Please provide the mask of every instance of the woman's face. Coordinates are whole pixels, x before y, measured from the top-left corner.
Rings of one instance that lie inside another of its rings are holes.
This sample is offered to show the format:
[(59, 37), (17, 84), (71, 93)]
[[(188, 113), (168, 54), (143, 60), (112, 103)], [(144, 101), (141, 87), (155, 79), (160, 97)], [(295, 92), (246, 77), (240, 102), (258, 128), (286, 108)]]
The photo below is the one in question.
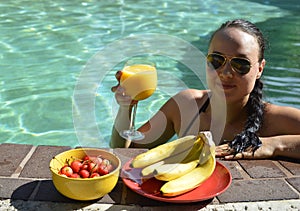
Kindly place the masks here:
[(259, 46), (255, 37), (237, 28), (228, 28), (218, 31), (214, 36), (210, 44), (208, 53), (217, 53), (222, 55), (228, 58), (236, 57), (247, 58), (250, 62), (252, 66), (250, 70), (247, 74), (242, 75), (234, 71), (228, 61), (221, 67), (216, 70), (212, 69), (211, 67), (207, 66), (207, 80), (209, 88), (214, 92), (212, 93), (218, 93), (223, 96), (225, 95), (227, 103), (236, 102), (241, 102), (244, 104), (248, 102), (249, 95), (253, 88), (255, 83), (256, 79), (260, 77), (262, 73), (265, 62), (266, 61), (258, 62), (259, 58)]

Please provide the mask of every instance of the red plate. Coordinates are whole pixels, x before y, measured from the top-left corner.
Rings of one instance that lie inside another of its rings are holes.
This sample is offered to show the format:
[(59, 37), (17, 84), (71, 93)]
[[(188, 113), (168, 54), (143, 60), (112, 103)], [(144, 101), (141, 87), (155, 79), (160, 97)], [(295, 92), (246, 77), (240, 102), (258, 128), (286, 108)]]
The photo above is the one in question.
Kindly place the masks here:
[(165, 182), (157, 180), (154, 177), (145, 181), (140, 185), (139, 184), (142, 180), (140, 173), (141, 173), (141, 169), (131, 168), (130, 166), (131, 160), (126, 163), (122, 169), (121, 177), (126, 186), (133, 190), (135, 192), (145, 197), (160, 201), (176, 203), (182, 203), (195, 202), (207, 200), (219, 195), (228, 189), (227, 188), (231, 185), (232, 177), (228, 169), (224, 165), (217, 161), (215, 170), (211, 176), (199, 186), (193, 190), (181, 195), (173, 197), (164, 197), (160, 192), (160, 188)]

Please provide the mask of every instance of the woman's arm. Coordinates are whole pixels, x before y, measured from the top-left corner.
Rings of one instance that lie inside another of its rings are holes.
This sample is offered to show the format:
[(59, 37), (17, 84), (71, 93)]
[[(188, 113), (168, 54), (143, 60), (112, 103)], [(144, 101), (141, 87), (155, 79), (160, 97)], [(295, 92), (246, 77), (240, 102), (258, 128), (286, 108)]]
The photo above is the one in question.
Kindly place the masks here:
[(227, 144), (221, 145), (216, 147), (216, 157), (222, 157), (227, 160), (238, 159), (262, 159), (271, 158), (286, 157), (300, 160), (300, 135), (278, 135), (280, 136), (264, 137), (260, 138), (262, 142), (262, 146), (253, 153), (252, 151), (247, 152), (239, 153), (234, 156), (231, 150)]
[(123, 106), (121, 105), (119, 108), (117, 115), (115, 119), (114, 124), (112, 130), (110, 145), (110, 147), (115, 148), (124, 148), (126, 143), (126, 140), (119, 135), (119, 131), (121, 131), (129, 128), (130, 123), (129, 119), (130, 115), (130, 109), (131, 109), (129, 105), (125, 106), (127, 105)]
[[(136, 141), (132, 141), (130, 147), (151, 148), (168, 141), (175, 133), (173, 125), (173, 118), (180, 112), (176, 111), (176, 106), (174, 101), (171, 97), (160, 109), (153, 117), (138, 129), (139, 131), (144, 133), (145, 137), (143, 140)], [(118, 132), (124, 129), (128, 129), (129, 125), (129, 116), (130, 106), (120, 106), (118, 113), (115, 120), (112, 132), (110, 146), (114, 148), (119, 147), (124, 147), (126, 140), (121, 137)]]
[[(269, 138), (270, 146), (273, 142), (274, 146), (274, 157), (288, 157), (298, 159), (300, 160), (300, 135), (282, 135), (280, 136), (276, 136)], [(275, 144), (276, 142), (276, 146)]]
[(287, 157), (295, 159), (300, 159), (300, 110), (295, 108), (290, 107), (286, 107), (269, 104), (267, 104), (265, 117), (264, 120), (264, 126), (262, 127), (260, 135), (261, 135), (262, 146), (254, 152), (247, 152), (239, 153), (233, 157), (232, 151), (227, 144), (217, 146), (216, 150), (216, 154), (218, 157), (222, 157), (226, 159), (262, 159), (266, 158)]
[[(180, 92), (168, 100), (153, 117), (138, 129), (145, 134), (145, 138), (143, 140), (137, 141), (131, 143), (130, 147), (151, 148), (155, 147), (168, 141), (172, 136), (176, 134), (180, 134), (180, 131), (185, 129), (193, 117), (198, 111), (198, 106), (203, 104), (203, 100), (207, 100), (202, 96), (207, 96), (207, 91), (197, 90), (192, 89), (188, 89)], [(111, 147), (125, 147), (125, 140), (119, 136), (118, 131), (125, 128), (129, 128), (129, 108), (124, 107), (120, 107), (118, 114), (115, 120), (111, 138)], [(122, 96), (116, 94), (117, 101), (122, 105)]]

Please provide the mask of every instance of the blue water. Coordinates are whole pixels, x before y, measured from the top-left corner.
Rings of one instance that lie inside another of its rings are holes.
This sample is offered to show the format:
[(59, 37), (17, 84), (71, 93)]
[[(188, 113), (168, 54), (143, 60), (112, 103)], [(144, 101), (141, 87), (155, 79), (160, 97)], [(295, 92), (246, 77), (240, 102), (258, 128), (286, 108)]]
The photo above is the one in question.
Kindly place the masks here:
[[(266, 53), (267, 65), (264, 75), (266, 100), (275, 103), (300, 108), (299, 92), (300, 88), (300, 4), (298, 0), (279, 1), (207, 0), (178, 0), (112, 1), (108, 2), (93, 0), (55, 0), (16, 0), (0, 2), (0, 60), (0, 84), (0, 143), (16, 143), (40, 145), (64, 145), (75, 146), (79, 145), (107, 147), (117, 106), (109, 87), (115, 84), (114, 74), (122, 62), (113, 60), (125, 49), (118, 48), (103, 57), (106, 61), (96, 67), (98, 75), (93, 75), (95, 84), (87, 84), (91, 100), (88, 106), (80, 104), (77, 97), (78, 85), (86, 70), (91, 67), (91, 62), (109, 46), (114, 46), (119, 42), (131, 36), (151, 33), (172, 36), (187, 42), (205, 53), (210, 34), (224, 21), (235, 18), (244, 18), (255, 22), (265, 33), (270, 43), (269, 49)], [(154, 57), (158, 65), (159, 73), (158, 91), (149, 99), (141, 102), (138, 109), (138, 123), (148, 119), (170, 96), (187, 87), (200, 88), (206, 87), (197, 81), (193, 72), (174, 59), (162, 55)], [(104, 63), (117, 65), (105, 71)], [(82, 121), (77, 119), (78, 114), (82, 117), (89, 117)]]

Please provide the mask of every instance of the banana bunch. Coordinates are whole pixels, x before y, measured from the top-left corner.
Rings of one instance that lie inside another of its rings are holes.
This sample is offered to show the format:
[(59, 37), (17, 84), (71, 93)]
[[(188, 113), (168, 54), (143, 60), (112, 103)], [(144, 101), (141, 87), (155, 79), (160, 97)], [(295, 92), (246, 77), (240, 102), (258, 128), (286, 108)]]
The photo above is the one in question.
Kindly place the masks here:
[(154, 177), (159, 180), (166, 181), (166, 183), (160, 189), (164, 196), (176, 196), (187, 192), (195, 188), (211, 176), (215, 168), (216, 163), (215, 156), (215, 146), (212, 140), (212, 134), (208, 131), (201, 132), (196, 136), (191, 135), (180, 138), (171, 142), (166, 143), (139, 155), (134, 158), (131, 164), (133, 168), (142, 168), (141, 173), (143, 177)]

